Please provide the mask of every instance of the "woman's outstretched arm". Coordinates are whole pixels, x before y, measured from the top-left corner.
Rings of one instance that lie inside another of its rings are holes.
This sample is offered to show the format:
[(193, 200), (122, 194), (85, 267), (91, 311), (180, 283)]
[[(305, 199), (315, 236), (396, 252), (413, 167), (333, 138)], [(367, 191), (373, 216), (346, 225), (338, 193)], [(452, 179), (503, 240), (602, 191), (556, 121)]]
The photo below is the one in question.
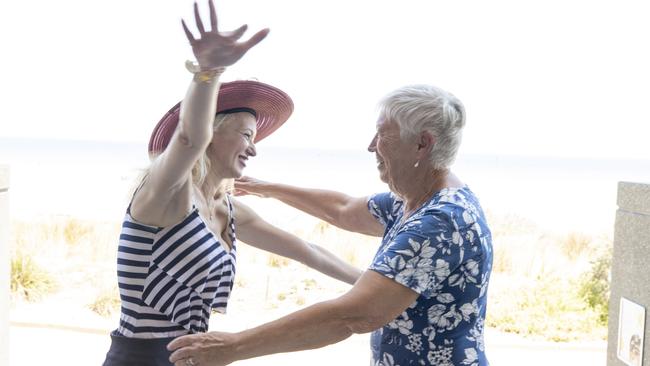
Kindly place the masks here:
[(235, 182), (236, 193), (241, 195), (248, 194), (273, 198), (327, 222), (333, 225), (346, 230), (373, 236), (382, 236), (385, 228), (372, 216), (367, 207), (367, 197), (354, 197), (338, 192), (329, 190), (305, 188), (284, 184), (268, 182), (248, 177), (243, 177)]
[(238, 238), (249, 245), (289, 258), (296, 260), (329, 276), (353, 285), (361, 275), (362, 271), (341, 259), (323, 247), (307, 242), (266, 222), (249, 207), (237, 200), (233, 200), (234, 204)]

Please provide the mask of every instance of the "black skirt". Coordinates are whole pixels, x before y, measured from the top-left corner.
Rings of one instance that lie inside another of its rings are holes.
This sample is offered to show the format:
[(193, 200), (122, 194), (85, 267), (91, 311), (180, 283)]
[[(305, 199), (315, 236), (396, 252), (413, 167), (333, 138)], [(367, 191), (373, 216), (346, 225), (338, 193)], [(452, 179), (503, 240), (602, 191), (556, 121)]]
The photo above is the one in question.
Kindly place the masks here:
[(155, 338), (147, 339), (123, 337), (114, 330), (111, 334), (111, 345), (104, 362), (102, 366), (174, 366), (169, 361), (170, 352), (166, 348), (167, 344), (175, 338)]

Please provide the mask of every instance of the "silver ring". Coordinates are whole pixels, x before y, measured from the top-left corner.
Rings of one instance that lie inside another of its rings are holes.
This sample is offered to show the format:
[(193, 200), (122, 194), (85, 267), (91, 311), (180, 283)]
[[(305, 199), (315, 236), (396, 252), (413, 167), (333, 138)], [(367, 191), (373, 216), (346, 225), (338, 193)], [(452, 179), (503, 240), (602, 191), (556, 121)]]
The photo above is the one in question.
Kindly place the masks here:
[(192, 357), (188, 357), (190, 358), (185, 359), (185, 364), (188, 366), (196, 366), (196, 363), (194, 361)]

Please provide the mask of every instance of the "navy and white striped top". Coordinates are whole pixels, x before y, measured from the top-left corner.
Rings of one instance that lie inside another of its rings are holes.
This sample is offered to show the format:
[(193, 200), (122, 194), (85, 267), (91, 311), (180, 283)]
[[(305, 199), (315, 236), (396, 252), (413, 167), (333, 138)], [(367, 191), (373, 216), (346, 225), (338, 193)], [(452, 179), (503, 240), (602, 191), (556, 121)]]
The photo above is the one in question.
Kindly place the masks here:
[(135, 221), (127, 210), (122, 226), (117, 257), (117, 273), (121, 304), (120, 322), (117, 333), (126, 337), (145, 338), (175, 337), (186, 334), (207, 331), (211, 309), (225, 313), (229, 296), (233, 287), (236, 261), (235, 228), (232, 204), (227, 196), (229, 215), (229, 233), (233, 248), (228, 252), (216, 236), (207, 226), (196, 207), (178, 224), (163, 228), (141, 224)]

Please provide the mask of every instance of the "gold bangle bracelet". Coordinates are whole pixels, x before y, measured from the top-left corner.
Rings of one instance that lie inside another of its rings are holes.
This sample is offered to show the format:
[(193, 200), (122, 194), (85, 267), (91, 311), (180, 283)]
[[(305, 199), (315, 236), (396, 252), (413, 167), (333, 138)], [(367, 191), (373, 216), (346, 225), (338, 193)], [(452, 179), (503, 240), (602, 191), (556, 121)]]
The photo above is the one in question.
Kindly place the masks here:
[(211, 83), (215, 77), (219, 76), (225, 71), (226, 67), (221, 67), (213, 69), (206, 70), (202, 70), (198, 64), (188, 60), (185, 63), (186, 69), (194, 75), (194, 80), (204, 83)]

